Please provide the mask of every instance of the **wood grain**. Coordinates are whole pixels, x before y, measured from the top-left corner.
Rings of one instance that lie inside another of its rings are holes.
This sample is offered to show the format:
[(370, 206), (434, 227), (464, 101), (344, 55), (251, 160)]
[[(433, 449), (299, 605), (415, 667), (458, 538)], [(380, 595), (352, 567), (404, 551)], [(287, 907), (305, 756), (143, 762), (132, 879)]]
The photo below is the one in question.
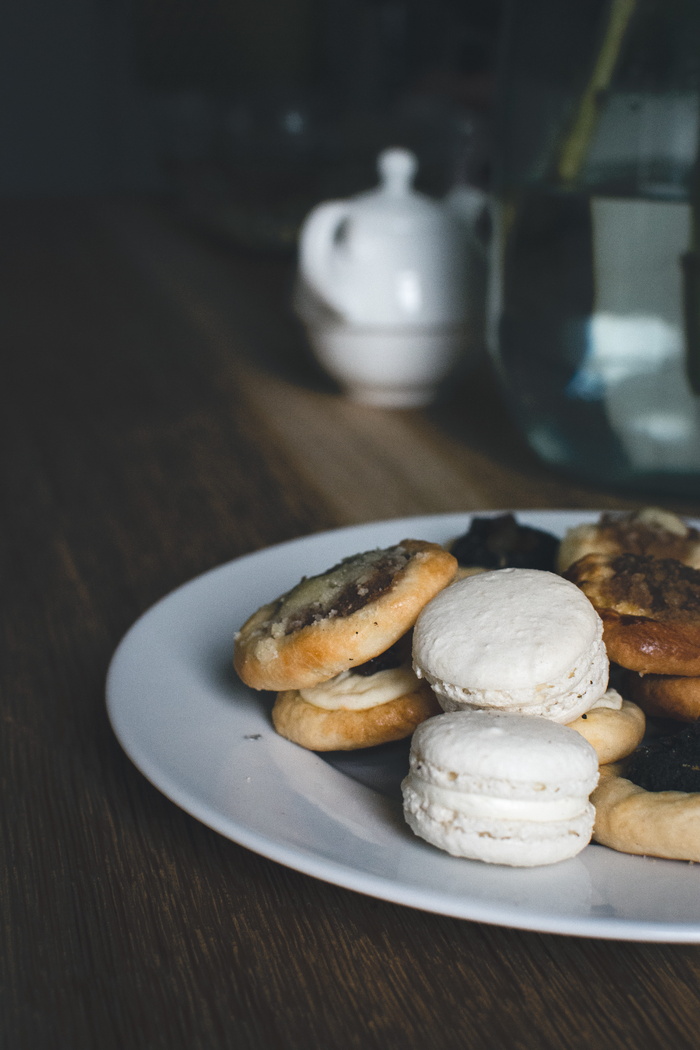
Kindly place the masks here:
[(1, 277), (4, 380), (0, 387), (2, 440), (0, 569), (2, 582), (2, 914), (0, 1044), (9, 1048), (216, 1050), (372, 1048), (555, 1048), (696, 1046), (700, 1013), (700, 957), (696, 947), (612, 943), (541, 935), (454, 920), (370, 899), (286, 870), (216, 835), (165, 800), (126, 759), (110, 731), (104, 708), (104, 675), (122, 632), (154, 601), (187, 578), (252, 549), (335, 525), (424, 512), (497, 508), (613, 506), (631, 502), (557, 478), (533, 461), (507, 421), (486, 368), (466, 380), (447, 403), (427, 412), (385, 412), (349, 405), (315, 369), (289, 306), (290, 267), (207, 241), (149, 202), (30, 202), (2, 209)]

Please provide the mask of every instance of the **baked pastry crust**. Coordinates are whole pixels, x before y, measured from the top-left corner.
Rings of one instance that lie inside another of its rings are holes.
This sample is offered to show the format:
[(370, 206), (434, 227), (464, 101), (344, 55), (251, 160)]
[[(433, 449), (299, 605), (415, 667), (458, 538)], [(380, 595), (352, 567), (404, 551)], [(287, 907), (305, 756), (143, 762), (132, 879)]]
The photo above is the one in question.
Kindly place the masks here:
[(568, 724), (569, 728), (576, 730), (595, 748), (600, 765), (617, 762), (631, 754), (642, 741), (646, 727), (646, 719), (643, 711), (637, 704), (624, 699), (621, 709), (595, 708)]
[(619, 763), (601, 767), (599, 784), (591, 796), (596, 813), (592, 840), (621, 852), (690, 861), (700, 861), (700, 792), (659, 791), (651, 792), (636, 785), (622, 775), (622, 767)]
[(671, 511), (654, 507), (649, 507), (630, 513), (603, 513), (597, 523), (586, 523), (568, 530), (560, 544), (557, 557), (557, 570), (562, 573), (579, 558), (591, 553), (599, 553), (611, 556), (626, 553), (664, 558), (674, 558), (690, 566), (700, 568), (700, 532), (687, 524)]
[(700, 677), (649, 674), (641, 675), (631, 672), (626, 679), (625, 690), (648, 715), (686, 722), (693, 722), (700, 719)]
[(422, 684), (414, 692), (370, 708), (359, 710), (342, 709), (330, 710), (318, 707), (304, 700), (296, 689), (278, 693), (272, 712), (273, 725), (280, 735), (310, 750), (320, 751), (361, 749), (401, 739), (411, 735), (417, 726), (431, 716), (441, 713), (441, 709), (429, 686)]
[(252, 688), (280, 691), (310, 687), (328, 679), (343, 671), (360, 665), (384, 652), (411, 628), (424, 605), (454, 579), (457, 560), (441, 546), (424, 541), (408, 539), (393, 547), (365, 552), (346, 559), (326, 572), (304, 580), (278, 599), (263, 606), (248, 619), (236, 636), (234, 644), (234, 666), (242, 680)]
[(685, 565), (675, 559), (664, 559), (632, 554), (612, 555), (593, 553), (580, 558), (563, 575), (582, 589), (603, 620), (603, 635), (610, 660), (625, 668), (645, 674), (700, 675), (700, 571)]

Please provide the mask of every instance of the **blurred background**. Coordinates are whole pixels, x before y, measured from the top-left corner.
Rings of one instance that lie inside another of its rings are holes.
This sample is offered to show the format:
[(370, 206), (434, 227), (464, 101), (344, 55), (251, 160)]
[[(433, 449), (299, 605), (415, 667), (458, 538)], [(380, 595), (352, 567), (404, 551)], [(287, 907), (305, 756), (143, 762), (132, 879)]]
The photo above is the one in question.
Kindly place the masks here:
[(0, 135), (3, 145), (0, 169), (0, 194), (18, 196), (144, 191), (170, 195), (201, 221), (242, 242), (268, 250), (290, 251), (303, 216), (316, 201), (361, 190), (376, 182), (376, 154), (387, 145), (406, 145), (419, 155), (419, 187), (440, 194), (461, 178), (482, 183), (488, 180), (488, 132), (500, 6), (498, 0), (257, 0), (62, 0), (15, 0), (5, 11), (0, 47)]
[(6, 6), (0, 44), (0, 196), (12, 198), (140, 194), (164, 201), (195, 228), (235, 246), (294, 262), (302, 223), (317, 203), (350, 197), (377, 185), (377, 156), (391, 146), (405, 147), (417, 156), (416, 188), (463, 209), (470, 199), (481, 207), (471, 240), (473, 263), (463, 296), (473, 347), (486, 346), (511, 416), (536, 455), (558, 469), (611, 485), (698, 494), (700, 481), (700, 14), (697, 0), (535, 0), (289, 0), (15, 0)]

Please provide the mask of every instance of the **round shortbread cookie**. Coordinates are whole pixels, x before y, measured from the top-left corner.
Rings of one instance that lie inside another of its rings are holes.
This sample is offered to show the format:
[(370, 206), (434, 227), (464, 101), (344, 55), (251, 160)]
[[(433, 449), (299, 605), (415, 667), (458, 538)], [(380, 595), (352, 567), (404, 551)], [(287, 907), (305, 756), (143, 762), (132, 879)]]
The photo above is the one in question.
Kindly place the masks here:
[(700, 571), (675, 560), (628, 554), (609, 556), (594, 553), (578, 559), (564, 575), (579, 587), (592, 603), (603, 621), (603, 635), (610, 660), (629, 670), (647, 673), (691, 676), (700, 675)]
[(415, 691), (382, 704), (364, 709), (324, 709), (308, 702), (295, 690), (279, 692), (272, 710), (273, 725), (280, 735), (308, 749), (318, 751), (362, 749), (405, 738), (411, 735), (417, 726), (441, 710), (431, 690), (421, 683)]
[(620, 852), (689, 861), (700, 861), (700, 792), (660, 791), (648, 791), (622, 776), (622, 764), (601, 767), (601, 781), (591, 797), (596, 813), (593, 835), (593, 840)]
[(453, 580), (457, 566), (456, 559), (439, 545), (418, 540), (405, 540), (393, 547), (370, 551), (347, 558), (326, 572), (303, 580), (290, 591), (256, 611), (237, 633), (234, 644), (234, 665), (241, 679), (252, 688), (282, 691), (312, 686), (346, 670), (360, 665), (384, 652), (412, 627), (422, 607)]
[(589, 601), (575, 585), (555, 574), (540, 570), (507, 568), (467, 577), (447, 588), (423, 609), (415, 626), (413, 642), (413, 663), (417, 674), (428, 681), (445, 710), (479, 710), (496, 709), (543, 716), (566, 724), (588, 710), (607, 688), (609, 664), (602, 636), (602, 622)]
[(631, 671), (625, 679), (625, 689), (634, 700), (648, 715), (686, 722), (692, 722), (700, 719), (700, 676), (680, 676), (648, 674), (644, 676)]
[(567, 725), (570, 729), (574, 729), (595, 748), (600, 765), (616, 762), (630, 755), (641, 742), (644, 736), (646, 725), (645, 712), (636, 704), (623, 699), (622, 706), (619, 710), (604, 708), (595, 708)]
[(557, 862), (575, 856), (590, 840), (594, 816), (588, 797), (598, 780), (598, 761), (594, 748), (573, 730), (542, 718), (499, 712), (472, 712), (460, 711), (432, 717), (416, 729), (411, 744), (409, 773), (402, 783), (405, 820), (416, 835), (452, 855), (513, 866), (533, 866)]

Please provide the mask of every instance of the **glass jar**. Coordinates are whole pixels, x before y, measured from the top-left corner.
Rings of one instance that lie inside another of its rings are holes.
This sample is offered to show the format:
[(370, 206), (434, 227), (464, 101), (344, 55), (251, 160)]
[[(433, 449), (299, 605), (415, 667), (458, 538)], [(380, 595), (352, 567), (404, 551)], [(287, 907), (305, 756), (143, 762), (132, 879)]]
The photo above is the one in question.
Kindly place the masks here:
[(535, 0), (524, 5), (516, 0), (506, 10), (496, 118), (493, 262), (489, 317), (490, 347), (510, 406), (531, 447), (547, 462), (592, 483), (632, 490), (700, 496), (700, 181), (697, 175), (700, 117), (700, 6), (696, 0)]

